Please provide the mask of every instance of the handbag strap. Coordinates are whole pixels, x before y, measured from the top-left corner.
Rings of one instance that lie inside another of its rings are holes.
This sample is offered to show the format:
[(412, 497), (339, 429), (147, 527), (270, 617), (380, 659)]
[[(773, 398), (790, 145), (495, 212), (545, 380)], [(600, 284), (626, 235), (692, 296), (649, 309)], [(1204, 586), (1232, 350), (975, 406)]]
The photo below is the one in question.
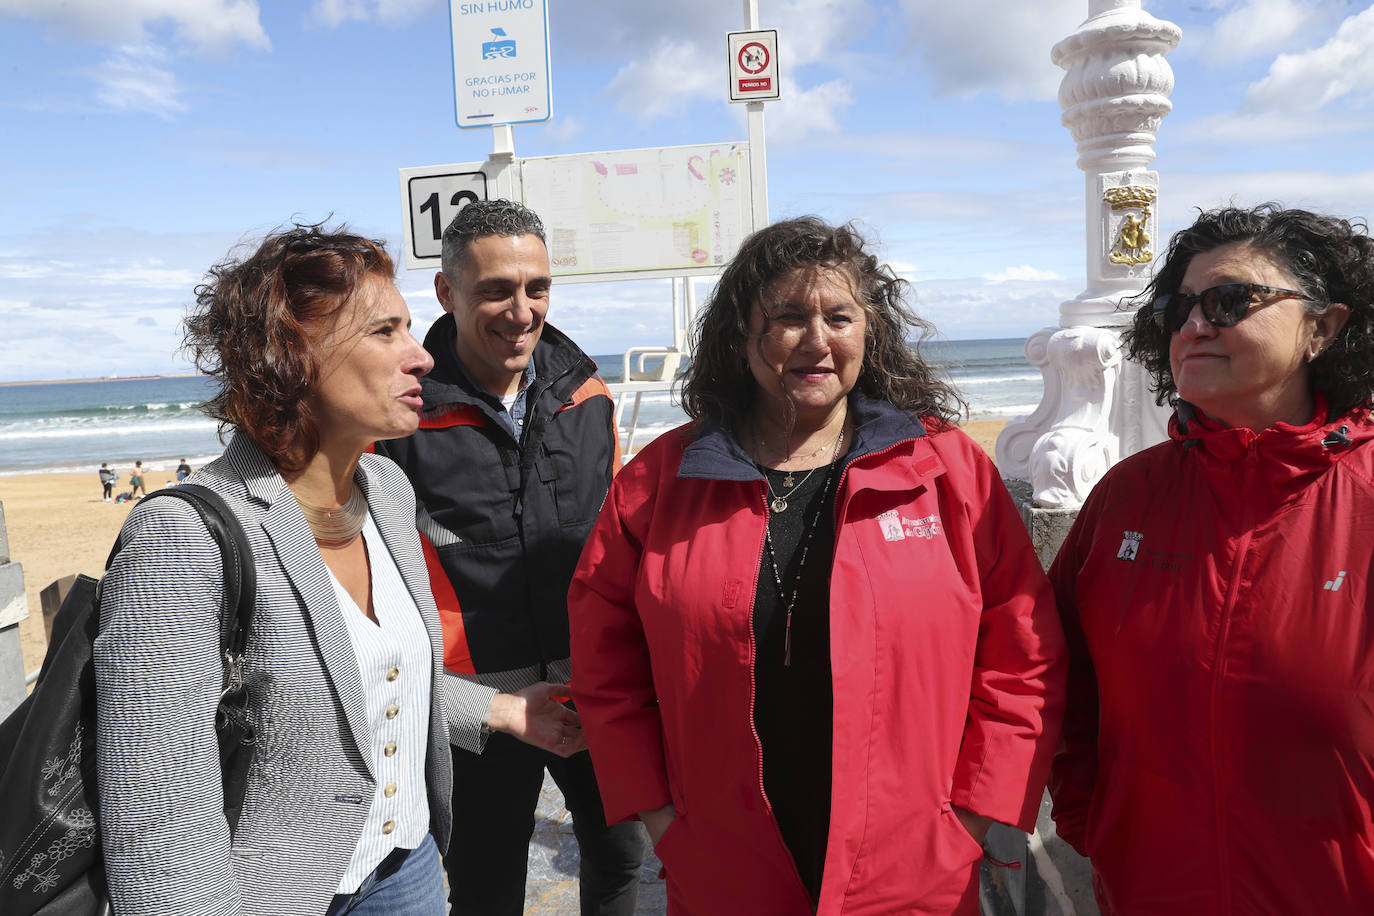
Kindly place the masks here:
[[(158, 490), (144, 498), (144, 502), (159, 497), (175, 497), (192, 505), (219, 546), (224, 578), (224, 590), (220, 616), (220, 640), (222, 656), (232, 668), (237, 667), (243, 656), (251, 627), (256, 598), (256, 570), (247, 536), (233, 511), (217, 492), (200, 484), (183, 483), (176, 486)], [(106, 563), (107, 570), (122, 546), (122, 535), (116, 542)]]

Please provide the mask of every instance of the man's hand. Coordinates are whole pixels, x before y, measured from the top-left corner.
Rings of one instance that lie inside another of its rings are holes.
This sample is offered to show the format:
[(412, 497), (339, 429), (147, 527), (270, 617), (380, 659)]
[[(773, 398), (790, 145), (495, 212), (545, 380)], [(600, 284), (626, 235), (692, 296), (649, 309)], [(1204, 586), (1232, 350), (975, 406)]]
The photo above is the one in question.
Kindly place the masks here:
[(673, 806), (669, 804), (658, 809), (648, 810), (639, 812), (639, 817), (647, 829), (653, 846), (657, 846), (660, 840), (676, 817)]
[(558, 701), (569, 696), (570, 685), (538, 682), (517, 692), (496, 694), (487, 712), (487, 725), (491, 730), (504, 732), (526, 743), (566, 758), (586, 749), (578, 714)]
[(992, 818), (977, 814), (957, 806), (952, 807), (953, 812), (964, 828), (979, 846), (984, 845), (988, 831), (994, 822)]

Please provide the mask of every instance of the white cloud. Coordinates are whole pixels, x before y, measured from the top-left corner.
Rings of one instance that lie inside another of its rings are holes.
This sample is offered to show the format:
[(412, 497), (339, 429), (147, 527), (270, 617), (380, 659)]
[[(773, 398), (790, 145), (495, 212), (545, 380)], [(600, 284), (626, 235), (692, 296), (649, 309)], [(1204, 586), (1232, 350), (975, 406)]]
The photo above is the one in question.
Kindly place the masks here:
[(310, 10), (310, 15), (328, 27), (336, 27), (346, 22), (374, 20), (384, 25), (404, 25), (412, 21), (423, 11), (434, 4), (433, 0), (318, 0)]
[(1013, 281), (1064, 281), (1064, 277), (1055, 271), (1039, 269), (1032, 266), (1023, 264), (1018, 266), (1009, 266), (1003, 272), (982, 274), (981, 279), (991, 285), (1001, 285)]
[(782, 144), (793, 142), (813, 133), (835, 133), (841, 130), (840, 116), (855, 102), (846, 81), (834, 80), (806, 89), (801, 88), (793, 80), (783, 77), (781, 85), (781, 100), (767, 105), (766, 122), (767, 141)]
[(1063, 280), (1015, 281), (997, 284), (982, 283), (978, 278), (941, 278), (916, 282), (915, 304), (918, 314), (936, 327), (942, 337), (950, 339), (1002, 338), (1024, 336), (1057, 322), (1060, 303), (1074, 295)]
[(178, 77), (171, 67), (173, 51), (223, 52), (239, 46), (270, 51), (271, 43), (261, 24), (257, 0), (138, 0), (134, 2), (103, 0), (0, 0), (0, 17), (28, 20), (48, 25), (57, 36), (114, 48), (104, 61), (83, 71), (95, 84), (95, 97), (102, 105), (117, 111), (145, 113), (167, 118), (187, 109)]
[(770, 3), (767, 14), (769, 21), (762, 24), (764, 28), (779, 27), (780, 61), (784, 68), (800, 67), (832, 58), (838, 49), (852, 44), (872, 28), (875, 18), (873, 7), (868, 2), (837, 2), (833, 0), (785, 0), (775, 6)]
[(1247, 207), (1274, 200), (1288, 207), (1307, 209), (1347, 218), (1360, 217), (1374, 219), (1374, 170), (1346, 173), (1299, 169), (1277, 170), (1231, 171), (1220, 175), (1210, 172), (1176, 172), (1168, 176), (1160, 200), (1161, 239), (1167, 238), (1174, 232), (1191, 224), (1197, 217), (1199, 208), (1206, 210), (1229, 205)]
[(175, 74), (164, 66), (167, 56), (161, 49), (149, 44), (119, 47), (112, 55), (99, 65), (87, 71), (97, 84), (97, 99), (115, 110), (144, 112), (166, 118), (187, 108), (181, 97), (181, 89)]
[(683, 104), (692, 99), (721, 94), (722, 69), (703, 66), (703, 52), (694, 42), (677, 38), (660, 38), (650, 53), (637, 57), (620, 69), (607, 87), (607, 91), (621, 110), (637, 113), (646, 119), (680, 113)]
[(222, 50), (240, 45), (267, 50), (271, 44), (261, 24), (257, 0), (138, 0), (134, 2), (103, 0), (0, 0), (0, 16), (30, 20), (47, 24), (60, 34), (83, 41), (116, 45), (138, 44), (148, 41), (153, 26), (170, 25), (178, 38), (201, 49)]
[(1209, 33), (1194, 38), (1193, 43), (1207, 50), (1199, 56), (1210, 65), (1225, 66), (1273, 52), (1291, 41), (1318, 13), (1311, 5), (1288, 0), (1242, 0), (1218, 18)]
[(1274, 113), (1254, 110), (1209, 115), (1173, 126), (1166, 125), (1170, 140), (1180, 150), (1186, 153), (1206, 151), (1209, 155), (1228, 154), (1255, 143), (1261, 137), (1266, 147), (1272, 149), (1280, 146), (1307, 147), (1315, 140), (1329, 142), (1335, 137), (1363, 133), (1369, 127), (1360, 120), (1340, 113), (1311, 111), (1285, 113), (1281, 130), (1276, 130)]
[[(720, 26), (740, 30), (738, 3), (667, 1), (655, 4), (611, 2), (601, 5), (596, 24), (611, 23), (594, 39), (596, 47), (648, 48), (619, 69), (605, 90), (621, 110), (635, 113), (646, 120), (680, 115), (685, 104), (699, 100), (720, 100), (725, 94), (725, 43)], [(779, 59), (782, 70), (782, 100), (769, 104), (769, 135), (785, 142), (812, 133), (839, 130), (841, 114), (854, 102), (849, 82), (837, 78), (809, 86), (797, 73), (820, 62), (833, 63), (838, 53), (870, 31), (874, 18), (873, 6), (864, 0), (842, 3), (832, 0), (785, 0), (762, 11), (761, 27), (779, 26)], [(579, 45), (575, 34), (568, 44)]]
[(543, 125), (547, 136), (557, 144), (566, 144), (586, 133), (586, 125), (583, 120), (575, 115), (560, 115)]
[(1301, 53), (1279, 55), (1272, 64), (1267, 75), (1248, 89), (1246, 96), (1246, 104), (1262, 110), (1283, 112), (1316, 110), (1339, 98), (1354, 93), (1367, 94), (1374, 89), (1374, 55), (1369, 52), (1374, 43), (1374, 5), (1340, 23), (1334, 36), (1321, 46)]
[(921, 52), (920, 64), (930, 73), (937, 95), (969, 98), (988, 91), (1010, 101), (1055, 99), (1064, 72), (1050, 61), (1051, 46), (1071, 34), (1084, 17), (1083, 0), (1039, 0), (1035, 2), (1008, 3), (1003, 0), (902, 0), (901, 7), (911, 26), (911, 41)]
[(142, 265), (124, 265), (91, 269), (88, 265), (89, 281), (99, 284), (113, 284), (135, 286), (146, 289), (154, 289), (186, 293), (201, 279), (201, 272), (182, 268), (162, 267), (155, 264)]

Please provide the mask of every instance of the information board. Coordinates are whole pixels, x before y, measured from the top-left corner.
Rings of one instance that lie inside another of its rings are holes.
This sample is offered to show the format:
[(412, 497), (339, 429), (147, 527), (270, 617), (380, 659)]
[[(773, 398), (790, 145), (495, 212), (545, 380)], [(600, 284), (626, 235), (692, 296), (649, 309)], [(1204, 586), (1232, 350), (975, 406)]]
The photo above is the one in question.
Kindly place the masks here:
[(524, 203), (541, 215), (547, 229), (552, 274), (566, 280), (624, 279), (628, 276), (686, 276), (718, 273), (752, 229), (748, 143), (731, 143), (613, 151), (524, 159), (520, 161)]

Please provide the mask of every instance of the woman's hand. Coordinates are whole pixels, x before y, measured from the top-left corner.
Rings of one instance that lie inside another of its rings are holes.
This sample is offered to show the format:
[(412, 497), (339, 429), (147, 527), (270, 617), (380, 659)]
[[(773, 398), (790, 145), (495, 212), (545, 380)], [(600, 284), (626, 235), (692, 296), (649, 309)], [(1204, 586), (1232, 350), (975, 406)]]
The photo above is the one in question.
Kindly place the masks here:
[(568, 698), (570, 685), (538, 682), (513, 693), (498, 693), (493, 699), (487, 713), (487, 725), (491, 730), (504, 732), (526, 743), (564, 757), (586, 750), (586, 745), (576, 711), (565, 706), (559, 701)]
[(660, 840), (677, 816), (671, 803), (660, 808), (646, 811), (639, 812), (639, 818), (645, 825), (649, 833), (652, 844), (656, 847)]
[(989, 829), (994, 822), (992, 818), (977, 814), (957, 806), (952, 806), (953, 812), (961, 824), (978, 845), (983, 846)]

